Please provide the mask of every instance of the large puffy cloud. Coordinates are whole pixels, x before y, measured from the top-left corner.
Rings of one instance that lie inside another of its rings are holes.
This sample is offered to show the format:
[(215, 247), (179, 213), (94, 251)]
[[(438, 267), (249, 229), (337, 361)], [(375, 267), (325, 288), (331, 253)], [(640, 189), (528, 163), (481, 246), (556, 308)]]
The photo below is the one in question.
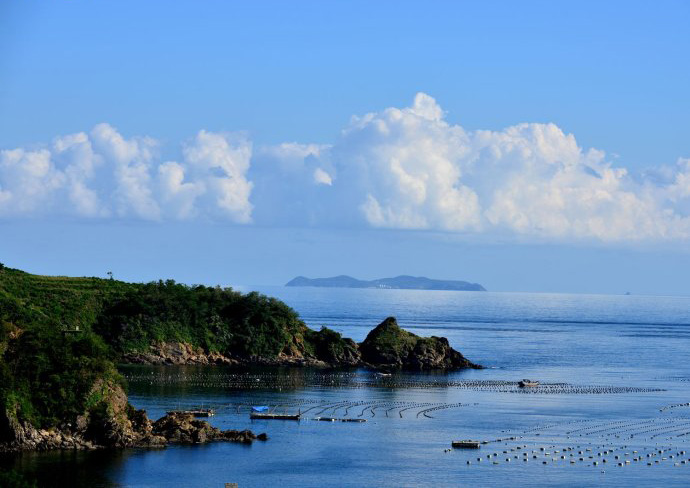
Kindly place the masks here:
[(90, 187), (96, 173), (97, 168), (102, 164), (102, 158), (94, 152), (91, 142), (84, 132), (56, 138), (53, 144), (52, 158), (60, 166), (64, 168), (64, 172), (67, 196), (76, 214), (90, 217), (107, 216), (108, 212), (104, 206), (96, 190)]
[(583, 150), (572, 134), (566, 134), (554, 124), (519, 124), (500, 131), (466, 131), (460, 126), (446, 123), (442, 109), (429, 95), (418, 94), (410, 108), (392, 108), (354, 118), (327, 155), (334, 167), (333, 189), (340, 197), (341, 207), (359, 210), (359, 217), (375, 227), (428, 229), (476, 233), (497, 232), (551, 239), (593, 239), (603, 241), (618, 241), (690, 238), (690, 160), (680, 159), (675, 168), (664, 167), (654, 170), (665, 177), (657, 179), (634, 175), (606, 161), (604, 153), (595, 149)]
[(491, 225), (503, 227), (522, 234), (550, 237), (589, 237), (606, 241), (666, 237), (678, 230), (677, 224), (667, 218), (663, 207), (646, 188), (633, 180), (624, 168), (617, 168), (606, 162), (603, 153), (595, 150), (584, 152), (577, 145), (573, 136), (565, 134), (553, 124), (521, 124), (501, 132), (478, 132), (475, 137), (475, 147), (478, 152), (475, 164), (479, 179), (487, 179), (482, 173), (485, 168), (497, 175), (490, 188), (483, 196), (484, 216)]
[(157, 144), (152, 138), (138, 138), (126, 139), (113, 127), (105, 123), (95, 126), (91, 132), (90, 137), (94, 147), (111, 165), (114, 187), (112, 195), (112, 203), (117, 216), (125, 217), (130, 215), (144, 219), (155, 220), (160, 219), (161, 211), (153, 195), (151, 188), (151, 164), (154, 158)]
[(353, 119), (349, 127), (344, 130), (341, 138), (332, 149), (332, 157), (336, 164), (337, 176), (333, 186), (341, 188), (360, 201), (355, 202), (366, 220), (373, 226), (403, 228), (429, 228), (450, 230), (479, 229), (481, 222), (480, 209), (477, 193), (462, 182), (464, 168), (459, 162), (468, 157), (470, 150), (468, 135), (461, 127), (448, 125), (442, 118), (442, 111), (430, 96), (418, 93), (411, 108), (402, 109), (390, 108), (380, 113)]
[(65, 175), (56, 168), (52, 160), (50, 151), (45, 149), (30, 151), (19, 148), (0, 152), (0, 203), (0, 215), (28, 215), (45, 213), (52, 205), (53, 192), (64, 184)]
[(202, 208), (212, 213), (239, 223), (247, 223), (251, 221), (252, 206), (249, 199), (253, 184), (247, 180), (245, 176), (249, 168), (252, 151), (251, 143), (243, 136), (236, 135), (212, 133), (205, 131), (200, 131), (194, 140), (189, 144), (185, 145), (183, 152), (190, 171), (191, 177), (200, 185), (195, 188), (203, 201)]
[(528, 239), (592, 239), (601, 241), (690, 240), (690, 159), (679, 159), (677, 164), (652, 168), (638, 175), (608, 160), (601, 150), (581, 148), (572, 134), (567, 134), (554, 124), (523, 123), (497, 131), (470, 131), (446, 121), (444, 111), (433, 98), (420, 92), (408, 108), (391, 108), (353, 118), (332, 145), (293, 143), (254, 147), (245, 135), (202, 131), (182, 145), (179, 159), (161, 161), (159, 143), (148, 137), (126, 138), (108, 124), (99, 124), (89, 132), (63, 136), (41, 149), (11, 149), (0, 151), (0, 218), (63, 214), (95, 218), (130, 218), (150, 220), (204, 219), (267, 225), (325, 225), (436, 230), (472, 234), (518, 235)]
[(0, 151), (0, 216), (11, 217), (54, 214), (73, 215), (92, 218), (112, 218), (153, 220), (173, 219), (180, 220), (201, 217), (244, 223), (251, 221), (250, 196), (252, 185), (246, 178), (252, 151), (251, 145), (243, 136), (202, 131), (183, 148), (181, 162), (159, 160), (157, 140), (147, 137), (124, 138), (113, 126), (100, 123), (88, 133), (79, 133), (56, 138), (48, 147), (35, 150), (14, 149)]

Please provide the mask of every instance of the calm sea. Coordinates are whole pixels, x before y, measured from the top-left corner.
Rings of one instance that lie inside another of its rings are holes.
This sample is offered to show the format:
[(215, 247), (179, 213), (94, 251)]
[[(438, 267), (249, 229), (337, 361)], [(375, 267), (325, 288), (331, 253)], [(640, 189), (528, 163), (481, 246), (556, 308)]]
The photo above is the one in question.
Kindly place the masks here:
[[(366, 371), (252, 370), (241, 373), (223, 368), (166, 367), (130, 367), (122, 369), (130, 381), (130, 401), (156, 419), (170, 409), (202, 406), (215, 408), (214, 426), (266, 432), (271, 439), (248, 446), (225, 444), (116, 452), (25, 454), (4, 462), (39, 477), (44, 486), (221, 487), (232, 481), (241, 487), (402, 486), (689, 486), (690, 473), (690, 297), (662, 297), (303, 288), (270, 287), (258, 290), (285, 300), (312, 327), (328, 326), (360, 342), (385, 316), (394, 315), (401, 326), (421, 336), (446, 336), (457, 350), (488, 369), (442, 374), (396, 374), (382, 379)], [(250, 421), (249, 410), (252, 405), (265, 405), (277, 411), (304, 414), (301, 421)], [(477, 450), (447, 449), (458, 439), (490, 441)], [(539, 388), (521, 389), (515, 383), (524, 377), (540, 380)], [(316, 421), (317, 417), (362, 419), (367, 422)]]

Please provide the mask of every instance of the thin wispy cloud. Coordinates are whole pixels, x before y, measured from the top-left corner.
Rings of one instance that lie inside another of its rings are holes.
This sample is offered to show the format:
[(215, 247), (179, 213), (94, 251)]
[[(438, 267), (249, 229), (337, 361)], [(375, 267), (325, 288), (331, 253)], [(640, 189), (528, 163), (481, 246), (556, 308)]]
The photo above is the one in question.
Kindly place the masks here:
[(641, 174), (632, 174), (622, 165), (612, 163), (601, 150), (580, 148), (573, 134), (567, 134), (554, 124), (523, 123), (497, 131), (482, 130), (470, 131), (446, 121), (444, 111), (432, 97), (419, 92), (410, 107), (389, 109), (354, 117), (331, 146), (293, 142), (255, 148), (245, 135), (202, 131), (181, 145), (179, 161), (161, 160), (158, 142), (148, 137), (126, 138), (109, 124), (99, 124), (89, 132), (61, 136), (39, 149), (14, 148), (0, 151), (0, 214), (3, 218), (73, 216), (89, 219), (198, 220), (223, 221), (242, 224), (313, 226), (336, 225), (429, 230), (471, 234), (508, 234), (536, 239), (584, 239), (608, 242), (686, 240), (690, 238), (690, 160), (680, 158), (675, 164), (652, 168)]

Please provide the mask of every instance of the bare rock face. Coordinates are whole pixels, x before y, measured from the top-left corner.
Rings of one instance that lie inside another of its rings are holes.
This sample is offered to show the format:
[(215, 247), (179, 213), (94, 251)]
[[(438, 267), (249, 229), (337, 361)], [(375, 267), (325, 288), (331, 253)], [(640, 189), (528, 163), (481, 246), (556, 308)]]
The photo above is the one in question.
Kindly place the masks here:
[(56, 429), (49, 430), (37, 429), (27, 422), (18, 421), (14, 412), (9, 409), (3, 409), (0, 413), (0, 452), (10, 452), (24, 450), (31, 450), (42, 451), (58, 449), (68, 449), (75, 450), (94, 449), (95, 447), (92, 443), (81, 436), (62, 432)]
[(402, 329), (398, 325), (395, 317), (388, 317), (367, 335), (365, 340), (359, 345), (362, 361), (379, 368), (404, 369), (412, 370), (478, 368), (482, 367), (469, 361), (459, 352), (450, 347), (447, 339), (433, 336), (428, 338), (423, 338)]
[(123, 361), (129, 363), (152, 364), (200, 364), (204, 365), (213, 364), (220, 364), (231, 365), (239, 363), (236, 360), (215, 352), (207, 353), (201, 348), (192, 346), (191, 344), (179, 342), (160, 342), (149, 345), (149, 351), (143, 352), (134, 352), (128, 353), (123, 356)]

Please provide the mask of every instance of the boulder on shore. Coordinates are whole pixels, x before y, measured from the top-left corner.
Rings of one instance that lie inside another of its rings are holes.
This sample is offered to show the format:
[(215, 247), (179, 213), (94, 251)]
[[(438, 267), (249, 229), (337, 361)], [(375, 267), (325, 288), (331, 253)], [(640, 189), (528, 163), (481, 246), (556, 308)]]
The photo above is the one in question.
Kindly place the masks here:
[(267, 440), (266, 434), (261, 434), (257, 435), (248, 430), (239, 431), (235, 430), (227, 430), (223, 431), (217, 428), (211, 426), (208, 422), (196, 419), (192, 414), (181, 412), (174, 412), (168, 414), (152, 424), (152, 434), (161, 436), (171, 443), (194, 444), (203, 443), (213, 441), (230, 441), (235, 442), (250, 443), (254, 440)]

